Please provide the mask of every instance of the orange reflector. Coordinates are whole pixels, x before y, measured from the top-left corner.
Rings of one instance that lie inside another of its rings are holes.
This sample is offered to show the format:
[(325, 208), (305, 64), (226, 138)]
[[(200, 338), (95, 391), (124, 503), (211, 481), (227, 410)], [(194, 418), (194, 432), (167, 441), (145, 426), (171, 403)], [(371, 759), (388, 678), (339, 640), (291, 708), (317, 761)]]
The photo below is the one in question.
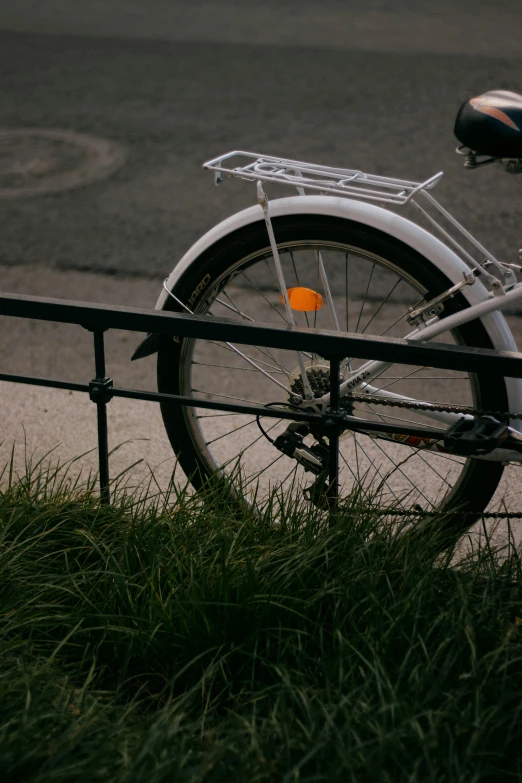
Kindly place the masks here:
[[(311, 289), (303, 287), (295, 287), (287, 289), (288, 296), (290, 305), (293, 310), (306, 312), (307, 311), (317, 311), (323, 306), (323, 298), (320, 293), (316, 292)], [(284, 305), (284, 300), (281, 295), (281, 301)]]

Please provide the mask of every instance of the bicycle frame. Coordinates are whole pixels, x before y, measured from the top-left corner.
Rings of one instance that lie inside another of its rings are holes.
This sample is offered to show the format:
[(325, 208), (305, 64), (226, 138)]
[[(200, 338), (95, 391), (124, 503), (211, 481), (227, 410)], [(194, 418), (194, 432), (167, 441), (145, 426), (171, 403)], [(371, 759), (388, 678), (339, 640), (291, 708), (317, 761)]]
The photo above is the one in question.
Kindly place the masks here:
[[(338, 169), (251, 153), (234, 151), (206, 163), (203, 168), (214, 171), (217, 185), (226, 177), (236, 177), (256, 183), (258, 205), (232, 216), (199, 240), (180, 261), (166, 281), (156, 307), (162, 309), (171, 291), (186, 270), (202, 252), (234, 230), (263, 218), (266, 224), (282, 295), (290, 324), (293, 320), (286, 294), (286, 286), (278, 258), (277, 246), (271, 221), (276, 216), (301, 213), (336, 215), (370, 225), (401, 240), (432, 262), (454, 285), (445, 295), (460, 287), (470, 307), (449, 316), (420, 317), (406, 339), (426, 341), (480, 317), (494, 345), (497, 349), (517, 350), (517, 345), (500, 311), (522, 298), (522, 283), (517, 283), (512, 265), (502, 264), (444, 209), (429, 192), (442, 178), (442, 172), (421, 183), (387, 178), (352, 170)], [(389, 365), (385, 362), (369, 362), (346, 376), (341, 385), (341, 395), (356, 391), (406, 401), (410, 398), (373, 388), (370, 382)], [(416, 224), (381, 207), (388, 204), (399, 206), (410, 204), (425, 216), (443, 238), (444, 243)], [(297, 189), (299, 196), (269, 202), (261, 184), (266, 182), (291, 185)], [(509, 411), (522, 412), (522, 385), (519, 380), (506, 378)], [(480, 458), (505, 462), (522, 460), (517, 452), (498, 450)], [(423, 415), (447, 426), (460, 417), (456, 414), (424, 411)], [(459, 242), (439, 223), (441, 217), (462, 237)], [(328, 394), (313, 401), (320, 407), (327, 407), (330, 399)], [(463, 237), (480, 257), (480, 261), (462, 246)], [(437, 221), (420, 202), (420, 198), (440, 216)], [(307, 386), (302, 355), (300, 365), (305, 391)], [(516, 420), (511, 423), (513, 429), (522, 431), (522, 422)], [(437, 448), (435, 443), (419, 445), (428, 448)], [(231, 163), (234, 158), (243, 164), (238, 166)], [(378, 202), (378, 207), (368, 202)]]
[[(450, 330), (496, 311), (500, 311), (505, 307), (522, 299), (522, 283), (517, 283), (510, 291), (506, 292), (500, 297), (492, 295), (490, 299), (472, 306), (442, 319), (437, 316), (428, 321), (423, 327), (410, 333), (405, 339), (415, 341), (427, 341)], [(398, 401), (415, 402), (419, 401), (402, 395), (372, 387), (371, 381), (389, 367), (390, 363), (379, 361), (370, 361), (351, 373), (340, 385), (340, 397), (355, 391)], [(490, 453), (478, 458), (493, 461), (522, 463), (522, 454), (513, 450), (496, 449)], [(423, 411), (423, 416), (440, 423), (451, 425), (460, 419), (462, 415), (447, 412)], [(414, 447), (429, 450), (438, 450), (441, 442), (437, 439), (419, 438)], [(403, 442), (407, 445), (413, 445), (406, 439), (402, 440), (394, 435), (388, 437), (369, 432), (364, 433), (370, 437), (392, 440), (399, 443)], [(314, 404), (321, 408), (327, 407), (330, 401), (330, 394), (328, 393), (314, 400)], [(468, 415), (463, 418), (474, 418)]]

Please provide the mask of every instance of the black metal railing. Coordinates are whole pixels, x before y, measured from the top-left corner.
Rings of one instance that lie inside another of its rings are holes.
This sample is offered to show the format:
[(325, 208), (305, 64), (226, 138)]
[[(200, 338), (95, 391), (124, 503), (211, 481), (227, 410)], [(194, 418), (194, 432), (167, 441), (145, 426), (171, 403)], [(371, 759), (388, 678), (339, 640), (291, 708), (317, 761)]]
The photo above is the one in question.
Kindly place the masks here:
[[(290, 326), (280, 327), (213, 317), (141, 309), (20, 295), (0, 294), (0, 315), (79, 325), (92, 332), (94, 337), (95, 376), (87, 385), (55, 379), (4, 373), (0, 373), (0, 380), (88, 393), (97, 408), (100, 490), (103, 502), (110, 502), (107, 403), (114, 397), (143, 400), (300, 421), (324, 421), (329, 433), (329, 478), (331, 494), (335, 499), (337, 492), (339, 434), (341, 430), (341, 419), (346, 422), (352, 418), (340, 409), (339, 374), (340, 362), (347, 357), (470, 372), (485, 371), (507, 377), (522, 378), (522, 353), (432, 343), (412, 342), (395, 338), (350, 334)], [(326, 418), (318, 414), (246, 404), (231, 404), (148, 391), (115, 387), (111, 378), (106, 375), (104, 333), (109, 329), (115, 329), (232, 342), (239, 344), (317, 353), (330, 362), (330, 404)], [(379, 431), (418, 434), (421, 428), (364, 421), (364, 431)], [(431, 427), (425, 434), (433, 438), (434, 431)], [(356, 430), (357, 422), (354, 418), (351, 424)]]

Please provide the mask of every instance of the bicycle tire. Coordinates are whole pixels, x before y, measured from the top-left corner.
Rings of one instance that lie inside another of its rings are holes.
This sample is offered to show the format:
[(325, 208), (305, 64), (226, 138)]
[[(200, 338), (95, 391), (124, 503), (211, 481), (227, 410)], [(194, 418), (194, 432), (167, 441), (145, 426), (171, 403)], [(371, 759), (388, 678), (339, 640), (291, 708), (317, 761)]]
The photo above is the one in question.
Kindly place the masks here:
[[(290, 269), (289, 255), (296, 268), (294, 255), (311, 249), (325, 256), (334, 277), (339, 274), (335, 254), (346, 253), (346, 279), (351, 268), (354, 291), (361, 284), (356, 280), (360, 267), (367, 263), (379, 268), (379, 275), (394, 275), (416, 294), (427, 301), (450, 287), (451, 283), (434, 265), (410, 247), (378, 230), (346, 219), (309, 215), (295, 215), (275, 218), (273, 226), (281, 257)], [(196, 314), (210, 313), (241, 318), (245, 316), (257, 319), (257, 299), (252, 298), (252, 316), (236, 305), (224, 307), (221, 303), (231, 290), (242, 296), (240, 284), (261, 270), (266, 278), (258, 298), (270, 301), (270, 307), (265, 307), (275, 322), (282, 323), (283, 305), (279, 306), (273, 281), (266, 276), (272, 260), (265, 223), (261, 221), (238, 230), (219, 241), (200, 255), (189, 267), (175, 286), (174, 295)], [(465, 529), (487, 506), (501, 478), (503, 467), (498, 463), (470, 459), (456, 461), (461, 467), (450, 467), (459, 474), (455, 479), (445, 477), (446, 485), (439, 500), (419, 503), (413, 496), (401, 503), (400, 507), (411, 505), (431, 511), (459, 510), (458, 519), (454, 514), (453, 525)], [(209, 447), (210, 439), (202, 424), (203, 420), (195, 409), (163, 404), (161, 408), (166, 431), (182, 468), (197, 488), (212, 474), (228, 481), (228, 474)], [(201, 394), (208, 399), (214, 395), (236, 397), (223, 386), (222, 393), (206, 388), (194, 392), (195, 378), (201, 371), (196, 359), (204, 349), (201, 342), (187, 339), (165, 337), (160, 340), (157, 369), (158, 391), (174, 394)], [(477, 409), (507, 410), (507, 396), (504, 379), (483, 373), (459, 377), (445, 384), (453, 394), (456, 381), (468, 379), (465, 392)], [(453, 339), (461, 345), (488, 348), (494, 347), (481, 321), (473, 321), (451, 332)], [(382, 316), (384, 293), (370, 296), (367, 289), (355, 331), (371, 333), (362, 328), (361, 313), (371, 304), (370, 322), (377, 323)], [(252, 370), (231, 366), (219, 382), (217, 368), (207, 374), (210, 386), (224, 382), (229, 387), (235, 383), (229, 376), (243, 380), (245, 373)], [(258, 403), (272, 402), (255, 389), (266, 380), (260, 371), (251, 395), (239, 398)], [(469, 306), (462, 295), (457, 295), (445, 304), (445, 315)], [(350, 325), (349, 302), (360, 299), (362, 289), (354, 294), (346, 282), (346, 328)], [(164, 308), (178, 312), (184, 309), (170, 296)], [(310, 260), (301, 261), (299, 269), (309, 277)], [(387, 295), (386, 308), (399, 307), (392, 295)], [(238, 458), (245, 460), (250, 444), (246, 449), (238, 448)], [(403, 318), (398, 327), (405, 333), (411, 329)], [(298, 383), (297, 377), (286, 375), (285, 383)], [(399, 467), (391, 470), (398, 476), (405, 471)], [(251, 427), (246, 425), (236, 428), (236, 434)], [(430, 452), (430, 463), (441, 455)], [(403, 456), (407, 447), (399, 445), (399, 451)], [(393, 383), (406, 384), (403, 376)], [(232, 430), (225, 438), (234, 440)], [(420, 463), (421, 450), (414, 457)], [(429, 480), (433, 485), (438, 480), (430, 476)], [(327, 308), (323, 307), (319, 313), (322, 317)], [(266, 366), (272, 363), (255, 359)], [(200, 412), (208, 419), (210, 412)], [(219, 345), (212, 346), (217, 355)], [(332, 298), (338, 298), (337, 287)], [(399, 310), (405, 309), (401, 300)], [(413, 485), (416, 479), (407, 478)], [(314, 291), (320, 287), (309, 285)], [(396, 336), (395, 324), (391, 332)]]

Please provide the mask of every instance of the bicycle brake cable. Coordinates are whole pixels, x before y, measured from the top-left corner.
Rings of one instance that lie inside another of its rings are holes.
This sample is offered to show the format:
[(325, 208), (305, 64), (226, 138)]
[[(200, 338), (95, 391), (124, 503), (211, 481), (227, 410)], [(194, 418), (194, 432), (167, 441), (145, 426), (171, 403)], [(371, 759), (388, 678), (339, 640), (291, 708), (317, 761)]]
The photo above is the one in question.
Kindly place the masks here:
[[(280, 402), (273, 402), (265, 405), (266, 408), (273, 407), (283, 407), (288, 408), (291, 410), (298, 410), (300, 409), (296, 406), (290, 403)], [(256, 422), (258, 427), (264, 436), (273, 445), (274, 441), (263, 428), (260, 422), (261, 414), (256, 414)]]

